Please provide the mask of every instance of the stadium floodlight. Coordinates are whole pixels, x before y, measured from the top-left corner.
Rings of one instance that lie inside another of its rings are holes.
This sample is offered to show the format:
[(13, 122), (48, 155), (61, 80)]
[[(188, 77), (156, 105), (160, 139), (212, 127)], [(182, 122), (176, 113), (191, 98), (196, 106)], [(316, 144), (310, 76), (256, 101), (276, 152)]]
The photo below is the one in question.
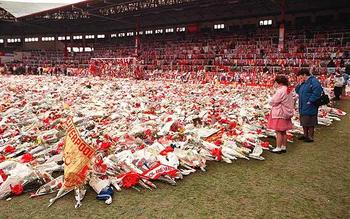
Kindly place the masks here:
[(174, 28), (168, 28), (164, 31), (167, 33), (173, 33), (174, 32)]
[(178, 27), (177, 29), (176, 27), (176, 32), (185, 32), (186, 28), (185, 30), (185, 27)]
[(85, 39), (94, 39), (95, 37), (95, 35), (85, 35)]
[(38, 38), (31, 37), (33, 38), (25, 38), (25, 42), (34, 42), (38, 41)]
[(7, 42), (10, 43), (16, 43), (21, 42), (21, 39), (19, 38), (11, 38), (7, 39)]
[(97, 35), (98, 40), (99, 39), (101, 39), (105, 38), (105, 34), (101, 34)]
[(84, 50), (86, 52), (90, 52), (94, 51), (94, 48), (90, 47), (85, 47)]
[(156, 35), (157, 34), (159, 34), (163, 33), (163, 30), (162, 29), (159, 29), (155, 30)]
[(0, 39), (0, 43), (4, 43), (4, 40), (2, 39)]
[(260, 20), (259, 25), (262, 26), (268, 26), (272, 25), (272, 20), (271, 19), (269, 20)]
[(82, 39), (82, 35), (75, 35), (77, 36), (73, 36), (73, 40), (78, 40)]
[(215, 30), (224, 29), (225, 28), (225, 24), (215, 24), (214, 27)]

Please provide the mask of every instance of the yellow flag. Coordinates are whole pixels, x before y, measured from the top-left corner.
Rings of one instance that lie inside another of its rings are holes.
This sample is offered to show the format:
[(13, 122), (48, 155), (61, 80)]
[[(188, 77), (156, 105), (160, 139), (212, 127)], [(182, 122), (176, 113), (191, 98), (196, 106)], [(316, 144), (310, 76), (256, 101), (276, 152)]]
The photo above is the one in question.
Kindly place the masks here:
[(69, 189), (80, 186), (85, 184), (87, 173), (90, 167), (91, 160), (95, 153), (95, 150), (84, 141), (80, 136), (74, 125), (72, 117), (68, 117), (66, 124), (67, 129), (66, 133), (64, 149), (64, 188)]

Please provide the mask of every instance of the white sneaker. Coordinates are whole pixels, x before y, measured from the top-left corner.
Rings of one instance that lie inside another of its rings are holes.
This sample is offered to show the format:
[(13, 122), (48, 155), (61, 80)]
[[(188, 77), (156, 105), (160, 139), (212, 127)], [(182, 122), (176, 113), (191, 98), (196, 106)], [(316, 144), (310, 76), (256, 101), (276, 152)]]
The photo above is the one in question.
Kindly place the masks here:
[(277, 147), (273, 149), (270, 151), (273, 153), (281, 153), (281, 148)]
[(280, 150), (281, 148), (281, 153), (286, 153), (287, 152), (286, 147), (287, 146), (281, 146)]

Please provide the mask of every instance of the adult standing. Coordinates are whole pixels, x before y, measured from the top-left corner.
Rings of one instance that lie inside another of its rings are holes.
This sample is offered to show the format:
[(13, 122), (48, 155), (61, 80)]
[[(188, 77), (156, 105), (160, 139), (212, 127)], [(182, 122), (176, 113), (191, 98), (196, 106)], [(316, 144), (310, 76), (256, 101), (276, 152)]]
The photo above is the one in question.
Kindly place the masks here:
[(334, 93), (335, 97), (334, 99), (336, 100), (340, 100), (340, 96), (342, 95), (342, 90), (345, 83), (345, 81), (342, 75), (338, 72), (335, 74), (334, 83)]
[(342, 88), (342, 95), (345, 96), (346, 96), (346, 86), (348, 85), (349, 77), (349, 73), (348, 75), (346, 71), (344, 71), (343, 74), (344, 84)]
[(299, 96), (299, 105), (300, 123), (303, 128), (304, 135), (299, 138), (299, 140), (303, 140), (306, 142), (314, 142), (314, 131), (315, 127), (318, 123), (317, 116), (318, 118), (318, 106), (314, 104), (322, 96), (323, 89), (320, 83), (316, 77), (310, 74), (309, 70), (304, 68), (299, 71), (297, 75), (298, 80), (302, 82), (296, 86), (296, 92)]

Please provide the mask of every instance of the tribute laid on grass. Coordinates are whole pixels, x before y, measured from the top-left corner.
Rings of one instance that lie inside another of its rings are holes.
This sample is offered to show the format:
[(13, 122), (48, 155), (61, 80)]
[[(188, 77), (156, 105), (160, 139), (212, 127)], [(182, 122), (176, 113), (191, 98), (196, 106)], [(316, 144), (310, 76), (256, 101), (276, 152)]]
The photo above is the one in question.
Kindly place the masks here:
[[(214, 84), (181, 84), (161, 81), (141, 81), (114, 79), (106, 80), (96, 78), (29, 76), (2, 76), (0, 80), (0, 93), (3, 97), (1, 101), (0, 142), (0, 199), (6, 198), (26, 192), (31, 193), (32, 197), (58, 192), (58, 196), (49, 203), (75, 189), (77, 202), (76, 208), (80, 206), (88, 184), (96, 191), (98, 199), (110, 204), (114, 191), (124, 188), (138, 189), (143, 188), (152, 190), (158, 187), (156, 181), (163, 181), (176, 186), (176, 181), (200, 169), (205, 171), (207, 161), (215, 160), (230, 163), (239, 158), (263, 160), (263, 150), (270, 150), (270, 145), (266, 138), (274, 136), (274, 132), (266, 128), (266, 116), (270, 110), (268, 102), (273, 89), (262, 87), (248, 87)], [(319, 116), (319, 124), (327, 126), (345, 114), (343, 111), (322, 105)], [(302, 133), (297, 113), (293, 119), (294, 129), (287, 133), (291, 142), (294, 134)]]

